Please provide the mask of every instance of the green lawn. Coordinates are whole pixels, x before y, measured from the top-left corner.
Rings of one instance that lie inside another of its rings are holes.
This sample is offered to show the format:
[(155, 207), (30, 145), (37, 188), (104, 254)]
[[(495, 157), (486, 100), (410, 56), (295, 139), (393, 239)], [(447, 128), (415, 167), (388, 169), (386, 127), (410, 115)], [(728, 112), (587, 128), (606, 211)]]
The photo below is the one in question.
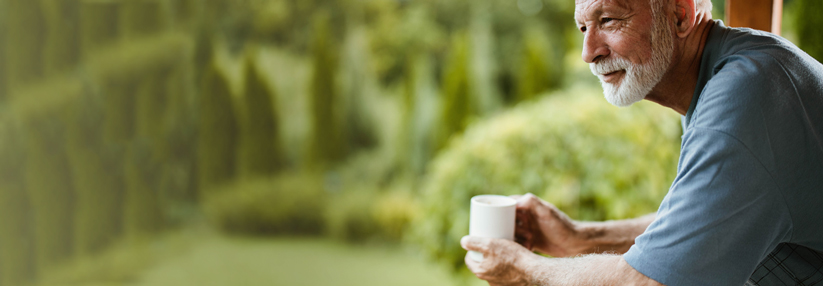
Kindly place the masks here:
[(294, 285), (450, 285), (447, 275), (440, 269), (425, 263), (418, 257), (394, 248), (374, 248), (350, 246), (327, 240), (311, 239), (217, 239), (206, 242), (186, 254), (160, 264), (149, 270), (140, 278), (139, 285)]
[[(310, 285), (454, 285), (444, 270), (426, 261), (417, 254), (393, 246), (357, 246), (320, 238), (249, 238), (227, 237), (214, 234), (180, 236), (150, 243), (141, 248), (109, 252), (104, 258), (98, 258), (76, 264), (71, 270), (64, 269), (61, 274), (42, 281), (41, 285), (156, 286), (265, 285), (287, 285), (291, 286)], [(486, 284), (477, 280), (479, 286)]]

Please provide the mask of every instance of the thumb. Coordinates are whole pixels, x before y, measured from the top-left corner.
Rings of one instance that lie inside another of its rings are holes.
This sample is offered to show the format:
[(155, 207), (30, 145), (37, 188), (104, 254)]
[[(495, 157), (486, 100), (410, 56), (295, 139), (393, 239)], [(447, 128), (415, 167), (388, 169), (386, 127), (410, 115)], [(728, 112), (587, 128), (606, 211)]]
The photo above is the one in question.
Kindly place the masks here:
[(487, 252), (490, 239), (481, 237), (471, 236), (468, 235), (461, 238), (460, 242), (462, 247), (466, 250), (482, 252), (483, 253)]

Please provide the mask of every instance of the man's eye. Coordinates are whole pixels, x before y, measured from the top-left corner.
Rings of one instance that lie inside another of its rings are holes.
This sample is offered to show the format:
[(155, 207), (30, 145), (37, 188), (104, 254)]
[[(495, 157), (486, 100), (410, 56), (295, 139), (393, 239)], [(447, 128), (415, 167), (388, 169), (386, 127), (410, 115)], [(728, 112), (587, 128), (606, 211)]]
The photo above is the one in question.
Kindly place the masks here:
[(610, 22), (615, 19), (606, 17), (601, 19), (601, 23), (605, 24), (606, 23)]

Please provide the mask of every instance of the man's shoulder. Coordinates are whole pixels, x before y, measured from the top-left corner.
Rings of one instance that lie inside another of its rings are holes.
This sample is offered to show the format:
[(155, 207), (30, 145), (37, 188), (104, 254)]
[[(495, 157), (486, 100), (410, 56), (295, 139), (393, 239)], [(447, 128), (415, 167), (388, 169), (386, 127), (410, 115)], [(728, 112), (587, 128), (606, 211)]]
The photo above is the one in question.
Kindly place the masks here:
[[(770, 33), (742, 28), (729, 28), (721, 26), (715, 41), (716, 48), (702, 73), (707, 73), (707, 80), (698, 94), (698, 100), (692, 120), (706, 127), (716, 128), (733, 127), (736, 131), (748, 124), (755, 123), (759, 127), (770, 122), (772, 118), (782, 118), (801, 111), (805, 106), (823, 108), (823, 66), (794, 45), (784, 39)], [(819, 123), (823, 126), (823, 117)]]

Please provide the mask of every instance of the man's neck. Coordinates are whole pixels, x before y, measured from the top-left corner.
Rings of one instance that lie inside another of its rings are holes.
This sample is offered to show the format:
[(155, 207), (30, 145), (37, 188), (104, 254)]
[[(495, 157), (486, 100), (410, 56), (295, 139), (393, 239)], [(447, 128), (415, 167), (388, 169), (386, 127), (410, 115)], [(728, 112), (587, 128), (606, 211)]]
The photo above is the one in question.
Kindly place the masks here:
[(677, 55), (673, 59), (671, 66), (659, 83), (646, 98), (648, 100), (670, 108), (682, 115), (686, 114), (690, 106), (693, 95), (696, 87), (700, 69), (700, 65), (704, 49), (709, 32), (715, 23), (711, 18), (711, 14), (701, 12), (696, 15), (697, 20), (693, 32), (686, 37), (679, 40), (679, 46), (676, 51)]

